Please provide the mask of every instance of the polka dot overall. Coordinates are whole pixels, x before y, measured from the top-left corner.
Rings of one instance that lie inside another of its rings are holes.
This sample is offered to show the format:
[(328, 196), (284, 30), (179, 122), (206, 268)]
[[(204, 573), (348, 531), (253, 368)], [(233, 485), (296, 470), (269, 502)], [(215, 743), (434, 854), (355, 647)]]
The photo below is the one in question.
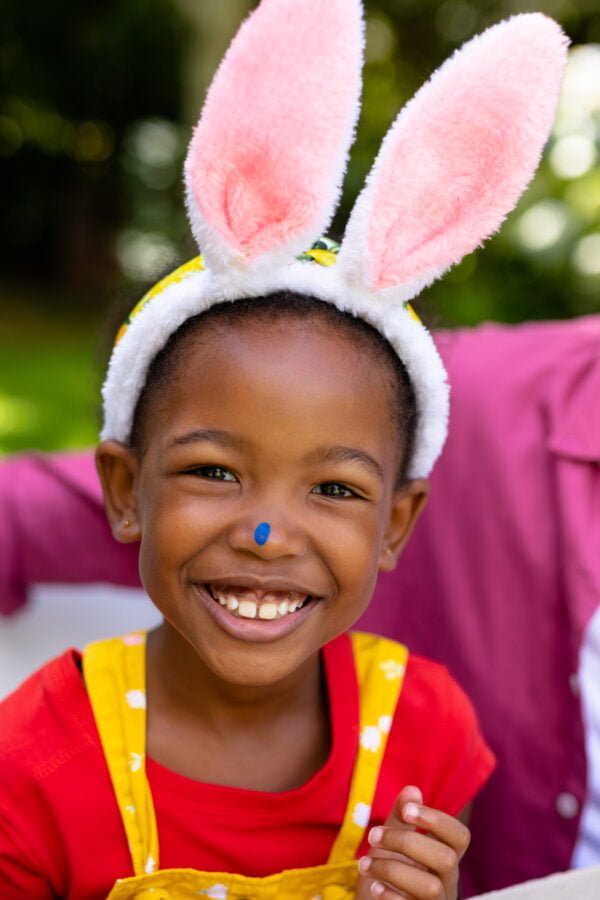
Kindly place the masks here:
[(145, 772), (146, 713), (145, 674), (145, 634), (138, 633), (89, 645), (83, 655), (84, 676), (132, 857), (134, 877), (118, 879), (106, 900), (190, 900), (205, 897), (215, 900), (351, 900), (355, 895), (358, 873), (356, 855), (370, 821), (371, 809), (388, 734), (402, 685), (408, 653), (405, 647), (389, 640), (361, 633), (351, 635), (360, 694), (360, 740), (344, 820), (327, 862), (317, 867), (288, 870), (262, 878), (189, 869), (160, 869), (157, 827), (151, 792)]

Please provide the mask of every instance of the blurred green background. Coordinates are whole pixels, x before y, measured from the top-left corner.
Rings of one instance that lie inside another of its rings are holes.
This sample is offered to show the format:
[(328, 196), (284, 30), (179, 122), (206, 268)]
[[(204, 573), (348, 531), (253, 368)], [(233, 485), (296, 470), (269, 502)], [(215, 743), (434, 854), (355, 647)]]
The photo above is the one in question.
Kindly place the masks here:
[[(197, 117), (209, 79), (244, 14), (256, 4), (248, 0), (95, 0), (59, 0), (33, 8), (19, 0), (4, 0), (0, 32), (0, 157), (2, 169), (2, 204), (0, 210), (0, 454), (30, 447), (49, 449), (84, 446), (95, 441), (98, 422), (98, 391), (108, 340), (121, 316), (157, 274), (194, 254), (183, 211), (180, 171), (190, 126)], [(512, 321), (575, 316), (600, 311), (600, 5), (597, 0), (479, 1), (455, 0), (366, 0), (368, 27), (363, 112), (342, 204), (331, 233), (339, 235), (385, 132), (399, 109), (443, 59), (474, 33), (508, 15), (537, 9), (556, 17), (574, 42), (557, 122), (538, 175), (499, 235), (471, 256), (419, 300), (429, 318), (442, 325), (473, 324), (485, 319)], [(323, 111), (327, 111), (327, 85), (323, 85)]]

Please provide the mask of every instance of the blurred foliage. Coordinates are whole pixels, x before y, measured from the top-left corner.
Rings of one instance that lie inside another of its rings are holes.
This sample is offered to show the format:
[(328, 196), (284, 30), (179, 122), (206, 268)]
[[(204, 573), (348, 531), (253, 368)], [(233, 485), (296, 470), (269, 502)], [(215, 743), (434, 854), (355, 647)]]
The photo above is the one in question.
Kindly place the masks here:
[(88, 319), (68, 322), (40, 309), (32, 310), (25, 301), (20, 313), (0, 322), (0, 453), (10, 453), (29, 446), (43, 449), (74, 448), (92, 445), (98, 437), (98, 379), (94, 359), (96, 351), (96, 330)]
[[(146, 177), (143, 158), (137, 167), (131, 163), (139, 123), (158, 116), (170, 122), (178, 121), (182, 91), (181, 61), (186, 45), (186, 28), (169, 0), (88, 0), (84, 3), (62, 0), (32, 7), (17, 0), (3, 0), (0, 28), (0, 153), (3, 176), (3, 203), (0, 211), (1, 263), (4, 276), (49, 288), (54, 295), (77, 294), (78, 303), (96, 303), (95, 295), (114, 285), (121, 273), (114, 245), (121, 228), (138, 216), (139, 184)], [(164, 193), (179, 180), (176, 168), (167, 176), (164, 166), (144, 199), (153, 204), (152, 187)], [(172, 209), (180, 192), (175, 188), (173, 199), (159, 198), (160, 213)], [(168, 232), (168, 214), (163, 229)]]
[[(3, 175), (3, 202), (0, 209), (2, 325), (0, 329), (0, 451), (31, 444), (49, 448), (91, 440), (96, 430), (92, 408), (97, 384), (89, 360), (100, 311), (116, 291), (134, 299), (159, 272), (194, 253), (183, 209), (180, 172), (193, 109), (200, 105), (206, 81), (242, 13), (257, 0), (225, 0), (219, 5), (203, 0), (58, 0), (32, 8), (18, 0), (4, 0), (0, 31), (0, 159)], [(600, 6), (596, 0), (365, 0), (368, 38), (363, 111), (341, 206), (331, 231), (340, 236), (351, 207), (378, 150), (383, 135), (402, 105), (453, 50), (475, 33), (512, 13), (537, 9), (556, 17), (575, 44), (558, 120), (537, 177), (499, 235), (427, 291), (419, 302), (431, 319), (442, 324), (472, 324), (487, 318), (509, 321), (570, 316), (600, 310)]]
[(444, 59), (473, 34), (517, 12), (542, 11), (558, 20), (575, 45), (597, 43), (597, 47), (577, 48), (570, 61), (570, 91), (563, 91), (562, 109), (536, 178), (499, 234), (423, 294), (418, 302), (430, 319), (441, 324), (474, 324), (485, 319), (516, 322), (526, 319), (561, 318), (600, 310), (600, 169), (597, 162), (600, 145), (600, 4), (595, 0), (506, 0), (502, 2), (454, 0), (368, 0), (367, 57), (362, 115), (343, 204), (335, 225), (341, 230), (352, 202), (371, 165), (382, 136), (401, 107)]

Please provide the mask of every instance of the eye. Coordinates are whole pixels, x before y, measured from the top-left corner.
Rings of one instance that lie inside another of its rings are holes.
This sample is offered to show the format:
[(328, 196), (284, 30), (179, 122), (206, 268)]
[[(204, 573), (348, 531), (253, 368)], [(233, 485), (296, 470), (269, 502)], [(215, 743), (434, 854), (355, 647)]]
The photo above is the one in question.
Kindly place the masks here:
[(197, 475), (205, 479), (228, 482), (236, 482), (237, 480), (231, 471), (220, 466), (212, 465), (207, 465), (205, 466), (198, 466), (185, 470), (184, 474), (188, 474)]
[(311, 492), (330, 498), (338, 499), (355, 498), (359, 495), (342, 483), (328, 482), (315, 486)]

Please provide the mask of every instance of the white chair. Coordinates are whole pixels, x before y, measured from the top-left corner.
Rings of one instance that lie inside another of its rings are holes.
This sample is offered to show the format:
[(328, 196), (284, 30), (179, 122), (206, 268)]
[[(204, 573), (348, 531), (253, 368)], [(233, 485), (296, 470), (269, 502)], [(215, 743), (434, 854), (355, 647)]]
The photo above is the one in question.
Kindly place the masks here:
[(556, 874), (543, 879), (528, 882), (505, 889), (480, 895), (472, 900), (525, 900), (600, 900), (600, 865), (589, 868), (572, 870), (568, 872)]

